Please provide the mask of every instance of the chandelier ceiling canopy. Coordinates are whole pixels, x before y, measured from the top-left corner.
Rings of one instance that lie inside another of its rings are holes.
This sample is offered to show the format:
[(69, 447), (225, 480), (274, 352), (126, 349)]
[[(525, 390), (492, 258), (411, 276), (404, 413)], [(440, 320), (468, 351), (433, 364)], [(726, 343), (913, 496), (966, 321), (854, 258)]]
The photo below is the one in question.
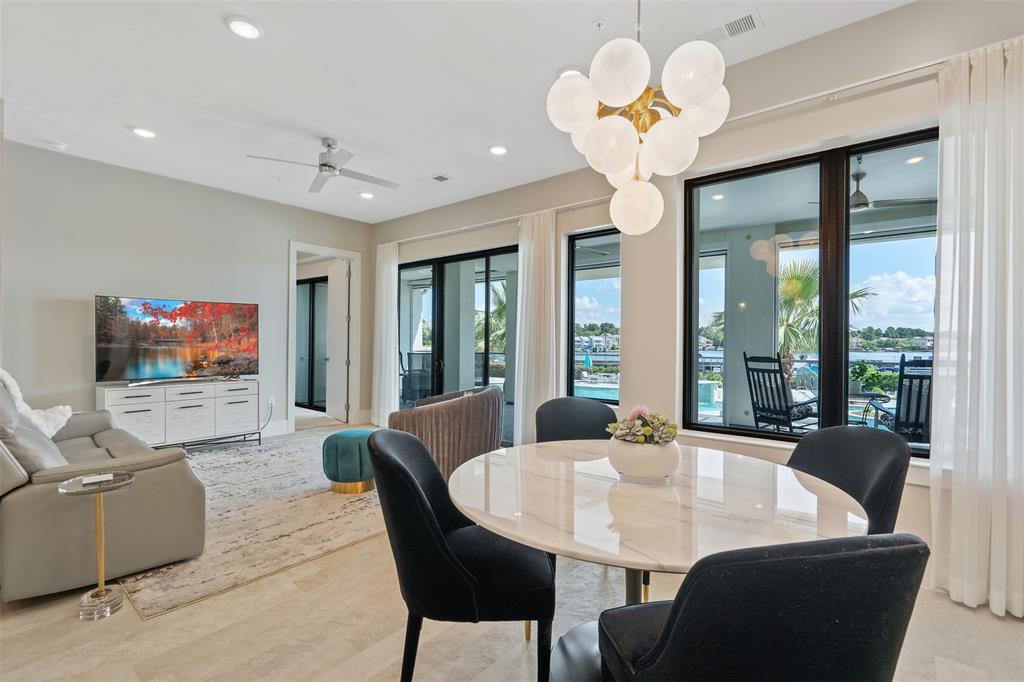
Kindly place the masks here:
[(730, 96), (724, 84), (725, 60), (717, 47), (706, 41), (690, 41), (678, 47), (664, 63), (660, 85), (650, 86), (651, 66), (649, 55), (640, 43), (640, 10), (638, 1), (636, 39), (616, 38), (603, 45), (594, 56), (588, 77), (573, 71), (561, 75), (548, 91), (546, 109), (553, 126), (570, 135), (572, 143), (593, 169), (604, 174), (616, 191), (611, 200), (611, 217), (616, 227), (625, 234), (643, 234), (654, 228), (663, 216), (663, 199), (658, 189), (649, 181), (651, 175), (674, 176), (690, 166), (698, 154), (699, 138), (713, 133), (724, 123), (730, 109)]

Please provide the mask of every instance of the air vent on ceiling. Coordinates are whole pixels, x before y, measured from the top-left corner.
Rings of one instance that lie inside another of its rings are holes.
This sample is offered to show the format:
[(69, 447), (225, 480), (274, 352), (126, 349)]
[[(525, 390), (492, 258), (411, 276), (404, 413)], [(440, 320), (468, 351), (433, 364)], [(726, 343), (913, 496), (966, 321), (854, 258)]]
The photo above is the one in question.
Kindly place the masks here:
[(430, 181), (442, 183), (447, 182), (454, 179), (450, 176), (446, 175), (442, 173), (438, 173), (433, 175), (425, 177), (420, 179), (420, 182), (425, 182)]
[(742, 16), (706, 31), (698, 35), (698, 39), (717, 44), (763, 27), (763, 22), (757, 10), (755, 9)]

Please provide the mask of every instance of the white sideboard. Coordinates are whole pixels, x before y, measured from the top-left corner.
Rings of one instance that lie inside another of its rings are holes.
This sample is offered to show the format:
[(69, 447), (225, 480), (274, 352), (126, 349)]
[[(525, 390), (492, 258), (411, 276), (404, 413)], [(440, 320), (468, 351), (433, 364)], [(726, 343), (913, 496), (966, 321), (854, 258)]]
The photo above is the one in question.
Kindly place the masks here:
[(258, 433), (259, 427), (259, 382), (254, 380), (242, 381), (198, 382), (130, 387), (119, 385), (96, 387), (96, 408), (109, 410), (117, 427), (128, 431), (150, 445), (168, 445)]

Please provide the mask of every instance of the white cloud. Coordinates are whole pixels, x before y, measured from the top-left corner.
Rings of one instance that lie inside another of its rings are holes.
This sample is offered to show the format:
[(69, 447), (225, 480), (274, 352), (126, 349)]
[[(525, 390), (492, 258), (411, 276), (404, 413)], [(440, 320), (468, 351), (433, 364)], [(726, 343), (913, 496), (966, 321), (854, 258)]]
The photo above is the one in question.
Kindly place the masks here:
[(857, 327), (873, 326), (884, 328), (890, 326), (914, 327), (929, 330), (934, 328), (935, 279), (934, 275), (922, 276), (912, 276), (902, 271), (891, 273), (880, 273), (872, 275), (862, 282), (850, 288), (851, 290), (870, 287), (876, 295), (861, 300), (861, 313), (852, 317), (851, 322)]
[(604, 307), (597, 298), (586, 296), (575, 297), (575, 322), (580, 324), (591, 323), (611, 322), (618, 325), (620, 320), (620, 308), (612, 306)]

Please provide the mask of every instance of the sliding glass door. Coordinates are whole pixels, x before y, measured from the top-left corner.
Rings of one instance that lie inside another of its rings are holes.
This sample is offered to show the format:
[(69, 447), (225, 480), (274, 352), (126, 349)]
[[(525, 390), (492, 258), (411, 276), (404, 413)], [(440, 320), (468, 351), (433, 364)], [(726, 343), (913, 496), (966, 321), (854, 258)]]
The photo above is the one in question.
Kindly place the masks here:
[(515, 247), (401, 265), (399, 277), (399, 357), (400, 405), (404, 410), (425, 397), (491, 385), (501, 388), (504, 394), (503, 442), (511, 442), (514, 392), (516, 309), (518, 257)]
[(401, 269), (399, 276), (399, 345), (398, 349), (400, 381), (400, 405), (402, 409), (412, 406), (416, 401), (435, 394), (435, 360), (433, 340), (434, 301), (435, 283), (434, 268), (428, 264)]

